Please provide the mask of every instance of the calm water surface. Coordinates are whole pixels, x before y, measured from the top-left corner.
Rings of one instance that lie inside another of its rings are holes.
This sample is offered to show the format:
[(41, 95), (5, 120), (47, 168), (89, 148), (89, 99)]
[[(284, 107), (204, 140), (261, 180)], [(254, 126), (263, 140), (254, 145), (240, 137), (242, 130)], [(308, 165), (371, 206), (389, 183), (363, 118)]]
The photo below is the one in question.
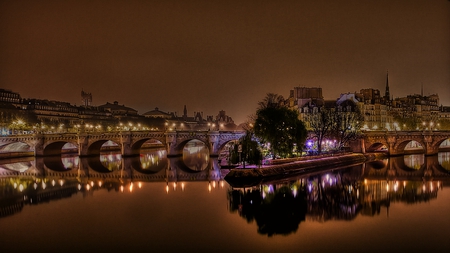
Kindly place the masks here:
[(208, 158), (199, 147), (195, 154), (184, 153), (183, 158), (167, 158), (163, 150), (149, 151), (136, 158), (124, 159), (115, 153), (103, 154), (100, 158), (81, 159), (77, 157), (26, 159), (4, 162), (0, 166), (0, 252), (115, 252), (137, 250), (148, 252), (386, 252), (450, 252), (450, 153), (441, 153), (437, 156), (412, 155), (341, 169), (332, 169), (275, 182), (265, 182), (248, 188), (232, 187), (224, 180), (216, 159)]

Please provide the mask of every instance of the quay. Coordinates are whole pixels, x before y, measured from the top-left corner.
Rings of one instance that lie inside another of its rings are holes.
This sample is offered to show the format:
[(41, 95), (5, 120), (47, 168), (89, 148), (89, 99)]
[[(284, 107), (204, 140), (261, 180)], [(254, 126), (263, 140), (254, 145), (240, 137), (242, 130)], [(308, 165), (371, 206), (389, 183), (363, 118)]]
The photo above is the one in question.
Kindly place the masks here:
[(300, 160), (279, 164), (275, 164), (258, 168), (254, 167), (245, 169), (239, 168), (229, 170), (224, 179), (233, 187), (242, 187), (258, 185), (264, 182), (308, 173), (311, 172), (316, 172), (326, 170), (358, 165), (367, 161), (373, 160), (384, 155), (380, 153), (376, 154), (347, 153), (345, 154), (338, 154), (331, 156), (309, 159)]

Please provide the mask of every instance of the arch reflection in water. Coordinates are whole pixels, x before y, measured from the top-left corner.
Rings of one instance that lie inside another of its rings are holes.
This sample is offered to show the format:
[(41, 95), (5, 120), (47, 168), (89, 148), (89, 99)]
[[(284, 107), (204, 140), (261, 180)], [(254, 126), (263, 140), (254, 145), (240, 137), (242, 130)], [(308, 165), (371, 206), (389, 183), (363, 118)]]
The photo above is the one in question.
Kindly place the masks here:
[(441, 152), (439, 153), (438, 154), (438, 161), (439, 163), (445, 170), (450, 171), (450, 152)]
[(167, 156), (167, 151), (163, 148), (159, 149), (148, 149), (141, 151), (139, 158), (140, 159), (133, 159), (132, 163), (132, 167), (136, 170), (142, 173), (155, 173), (163, 169), (167, 168), (168, 161)]
[(405, 155), (404, 158), (404, 162), (406, 166), (410, 168), (415, 170), (419, 170), (422, 166), (424, 163), (424, 155), (422, 154), (414, 154), (410, 155)]
[(0, 164), (0, 169), (3, 169), (8, 171), (19, 172), (21, 173), (25, 172), (31, 167), (34, 160), (34, 158), (22, 158), (16, 162), (9, 162)]
[(43, 158), (44, 164), (47, 168), (52, 170), (55, 171), (66, 171), (74, 169), (79, 168), (79, 157), (76, 155), (63, 155), (61, 156), (51, 156), (45, 157)]
[(187, 143), (186, 144), (183, 149), (183, 161), (186, 166), (191, 170), (196, 171), (201, 171), (206, 169), (209, 163), (209, 151), (208, 149), (204, 143), (198, 140), (192, 140)]
[(116, 171), (120, 170), (122, 166), (122, 157), (120, 153), (121, 152), (101, 152), (99, 156), (89, 157), (87, 158), (87, 162), (89, 166), (89, 167), (98, 172), (104, 173)]
[[(122, 161), (122, 157), (120, 152), (101, 152), (99, 158), (100, 163), (107, 171), (108, 172), (116, 171), (121, 169)], [(93, 166), (90, 167), (94, 169), (98, 167), (98, 166)], [(95, 161), (97, 157), (94, 158), (90, 161)]]

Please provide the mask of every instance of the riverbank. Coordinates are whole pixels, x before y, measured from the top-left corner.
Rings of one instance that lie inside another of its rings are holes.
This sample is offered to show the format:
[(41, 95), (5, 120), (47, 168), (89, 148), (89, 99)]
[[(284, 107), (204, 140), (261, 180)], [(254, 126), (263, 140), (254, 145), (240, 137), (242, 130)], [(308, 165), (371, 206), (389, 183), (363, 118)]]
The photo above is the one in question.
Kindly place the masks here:
[(232, 186), (237, 187), (254, 186), (264, 181), (275, 180), (280, 178), (303, 174), (310, 172), (333, 168), (334, 169), (339, 167), (356, 165), (368, 161), (375, 160), (385, 155), (384, 154), (376, 153), (365, 154), (357, 153), (353, 153), (349, 154), (346, 154), (309, 159), (300, 160), (282, 164), (267, 166), (259, 168), (250, 168), (244, 169), (240, 168), (232, 169), (226, 174), (225, 179)]

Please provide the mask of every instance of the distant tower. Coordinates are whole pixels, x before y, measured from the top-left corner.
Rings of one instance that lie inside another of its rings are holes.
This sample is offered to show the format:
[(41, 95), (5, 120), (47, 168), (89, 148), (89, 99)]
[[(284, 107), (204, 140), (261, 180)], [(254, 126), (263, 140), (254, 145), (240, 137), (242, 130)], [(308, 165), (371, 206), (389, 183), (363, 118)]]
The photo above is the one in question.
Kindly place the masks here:
[(187, 116), (187, 110), (186, 105), (184, 105), (183, 116), (185, 119)]
[(92, 102), (92, 95), (91, 93), (87, 93), (82, 90), (81, 93), (82, 101), (82, 105), (86, 106), (90, 106)]
[(388, 72), (387, 70), (386, 83), (385, 94), (384, 96), (385, 104), (389, 104), (390, 103), (390, 99), (389, 84)]

